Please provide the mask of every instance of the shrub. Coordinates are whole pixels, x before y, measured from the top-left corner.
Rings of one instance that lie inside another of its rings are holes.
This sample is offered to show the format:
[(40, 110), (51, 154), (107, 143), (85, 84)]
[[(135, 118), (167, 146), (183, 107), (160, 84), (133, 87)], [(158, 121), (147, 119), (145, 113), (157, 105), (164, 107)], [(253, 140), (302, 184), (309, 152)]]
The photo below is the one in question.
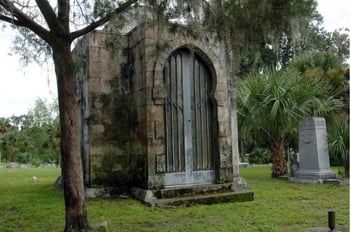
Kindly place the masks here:
[(272, 153), (269, 149), (265, 148), (256, 148), (251, 152), (249, 154), (249, 158), (248, 156), (249, 163), (261, 164), (265, 164), (272, 163)]
[(17, 157), (17, 158), (16, 162), (25, 164), (26, 163), (30, 163), (28, 162), (32, 159), (32, 155), (30, 153), (26, 152), (22, 152), (18, 154)]
[(331, 165), (342, 165), (343, 169), (340, 173), (340, 174), (344, 176), (349, 177), (349, 124), (343, 120), (334, 120), (330, 125), (328, 132), (329, 148), (330, 157)]

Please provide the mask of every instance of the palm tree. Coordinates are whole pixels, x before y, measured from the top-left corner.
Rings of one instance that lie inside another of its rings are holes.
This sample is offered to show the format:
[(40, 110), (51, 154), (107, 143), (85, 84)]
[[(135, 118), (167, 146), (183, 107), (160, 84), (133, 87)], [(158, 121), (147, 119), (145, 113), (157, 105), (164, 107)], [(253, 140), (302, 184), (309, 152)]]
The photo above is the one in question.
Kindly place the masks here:
[(0, 136), (1, 136), (12, 130), (12, 127), (9, 119), (7, 118), (0, 118)]
[(350, 134), (349, 127), (349, 123), (339, 117), (335, 117), (332, 121), (329, 128), (328, 129), (328, 139), (329, 143), (330, 153), (339, 158), (342, 162), (343, 171), (339, 171), (341, 175), (345, 177), (349, 177), (350, 172), (349, 171), (350, 166), (349, 165), (349, 157), (350, 153), (349, 152)]
[(334, 97), (343, 101), (345, 105), (341, 108), (339, 113), (347, 119), (349, 110), (349, 69), (348, 65), (344, 63), (343, 57), (339, 56), (326, 52), (312, 52), (298, 57), (293, 61), (289, 64), (289, 68), (296, 71), (305, 78), (313, 79), (322, 80), (326, 81), (332, 87), (333, 95)]
[(277, 177), (287, 173), (287, 166), (285, 160), (284, 148), (287, 144), (287, 140), (292, 131), (296, 130), (299, 120), (305, 117), (314, 116), (321, 116), (332, 111), (340, 106), (340, 102), (332, 97), (331, 88), (325, 81), (321, 80), (300, 77), (295, 71), (276, 71), (272, 70), (267, 73), (263, 74), (254, 73), (238, 81), (238, 111), (239, 133), (243, 139), (247, 138), (260, 139), (264, 136), (272, 151), (272, 160), (273, 164), (272, 171), (272, 177)]

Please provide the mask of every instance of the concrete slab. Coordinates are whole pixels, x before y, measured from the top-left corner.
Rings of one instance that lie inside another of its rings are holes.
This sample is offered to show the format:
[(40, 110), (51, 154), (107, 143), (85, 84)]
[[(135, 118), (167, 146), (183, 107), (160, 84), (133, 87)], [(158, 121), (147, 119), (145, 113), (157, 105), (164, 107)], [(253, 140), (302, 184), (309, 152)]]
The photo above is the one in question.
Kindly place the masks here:
[(254, 192), (247, 190), (233, 190), (232, 185), (230, 184), (212, 184), (208, 185), (204, 185), (183, 187), (177, 187), (166, 189), (156, 190), (152, 191), (139, 188), (132, 188), (131, 191), (132, 195), (143, 202), (152, 207), (158, 207), (162, 208), (184, 206), (188, 206), (192, 204), (209, 204), (231, 202), (237, 202), (250, 201), (254, 200)]

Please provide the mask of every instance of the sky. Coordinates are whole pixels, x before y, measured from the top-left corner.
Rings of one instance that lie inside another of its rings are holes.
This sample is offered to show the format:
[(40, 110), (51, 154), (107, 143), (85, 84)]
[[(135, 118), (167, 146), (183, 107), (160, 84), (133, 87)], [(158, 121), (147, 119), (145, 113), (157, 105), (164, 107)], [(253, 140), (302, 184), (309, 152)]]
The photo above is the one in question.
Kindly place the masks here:
[[(46, 99), (49, 101), (57, 97), (57, 90), (54, 70), (52, 64), (42, 64), (41, 66), (35, 63), (32, 63), (24, 67), (19, 64), (19, 55), (9, 55), (11, 52), (12, 42), (14, 38), (14, 34), (10, 29), (0, 30), (0, 113), (0, 117), (9, 117), (13, 115), (17, 116), (28, 113), (28, 110), (34, 107), (35, 101), (39, 98)], [(333, 31), (339, 28), (346, 27), (351, 28), (350, 21), (351, 23), (351, 0), (318, 0), (318, 10), (324, 18), (324, 28), (328, 31)]]
[(39, 65), (35, 63), (31, 63), (27, 66), (20, 65), (20, 57), (17, 55), (9, 55), (11, 52), (12, 42), (14, 38), (14, 34), (10, 29), (2, 30), (0, 28), (0, 117), (9, 117), (13, 115), (19, 116), (28, 113), (29, 109), (34, 107), (35, 101), (39, 98), (46, 99), (51, 103), (57, 96), (57, 92), (56, 81), (53, 66), (47, 64)]

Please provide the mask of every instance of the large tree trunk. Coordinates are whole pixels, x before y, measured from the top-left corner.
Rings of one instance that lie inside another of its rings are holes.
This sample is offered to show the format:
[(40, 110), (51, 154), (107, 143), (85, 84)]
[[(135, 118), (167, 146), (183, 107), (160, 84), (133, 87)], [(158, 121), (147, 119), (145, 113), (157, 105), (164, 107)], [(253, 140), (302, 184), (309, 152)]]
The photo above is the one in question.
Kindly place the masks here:
[(272, 168), (272, 177), (278, 177), (287, 174), (287, 165), (285, 159), (284, 152), (284, 148), (283, 143), (275, 142), (274, 141), (272, 148), (272, 163), (273, 161)]
[(57, 79), (61, 129), (61, 143), (62, 165), (62, 170), (64, 189), (64, 194), (66, 217), (65, 232), (78, 231), (84, 231), (89, 229), (85, 204), (82, 160), (81, 157), (79, 135), (79, 124), (78, 120), (79, 104), (79, 100), (77, 94), (76, 80), (74, 74), (74, 65), (70, 48), (70, 42), (53, 50), (55, 68)]

